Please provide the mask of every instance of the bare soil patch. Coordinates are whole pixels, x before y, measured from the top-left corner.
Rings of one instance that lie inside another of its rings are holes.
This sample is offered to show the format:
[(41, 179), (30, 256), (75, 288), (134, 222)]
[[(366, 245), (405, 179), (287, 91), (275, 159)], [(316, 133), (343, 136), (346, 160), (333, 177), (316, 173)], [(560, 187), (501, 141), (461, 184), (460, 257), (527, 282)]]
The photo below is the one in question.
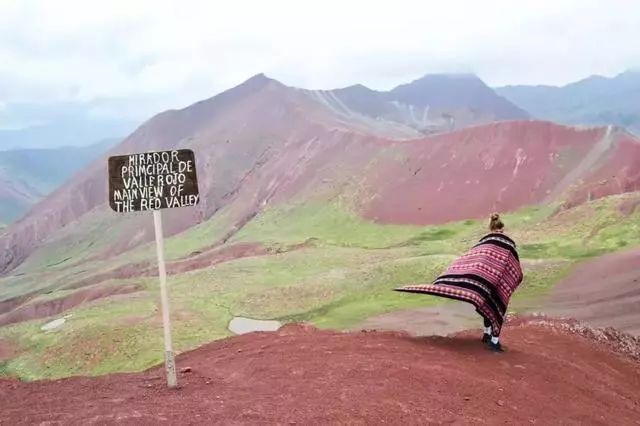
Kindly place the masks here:
[(603, 256), (578, 265), (570, 275), (557, 284), (544, 305), (543, 312), (555, 317), (562, 317), (573, 318), (598, 327), (612, 327), (636, 335), (640, 335), (640, 249), (636, 248)]

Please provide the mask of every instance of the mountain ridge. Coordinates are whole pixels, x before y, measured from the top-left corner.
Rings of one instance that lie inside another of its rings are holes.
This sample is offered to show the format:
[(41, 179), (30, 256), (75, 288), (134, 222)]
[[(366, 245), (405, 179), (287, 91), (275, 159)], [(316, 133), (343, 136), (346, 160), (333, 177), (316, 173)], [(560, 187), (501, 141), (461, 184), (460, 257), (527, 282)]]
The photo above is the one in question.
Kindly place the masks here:
[[(405, 127), (406, 137), (416, 137), (421, 135), (445, 132), (473, 125), (503, 120), (528, 118), (529, 114), (493, 92), (480, 78), (473, 74), (428, 74), (409, 83), (400, 85), (388, 91), (382, 91), (371, 89), (361, 84), (357, 84), (338, 89), (306, 91), (339, 114), (351, 117), (361, 115), (361, 121), (374, 120), (379, 124), (387, 122), (398, 123)], [(390, 134), (380, 133), (382, 137)]]
[[(348, 115), (348, 110), (336, 111), (337, 104), (318, 102), (317, 92), (289, 87), (258, 73), (242, 84), (184, 109), (165, 111), (151, 118), (110, 151), (108, 155), (181, 148), (193, 149), (196, 153), (202, 203), (195, 209), (166, 212), (165, 234), (172, 235), (204, 221), (221, 211), (225, 212), (229, 229), (239, 229), (269, 204), (340, 198), (350, 203), (355, 211), (372, 220), (393, 223), (427, 224), (478, 216), (497, 209), (509, 210), (541, 201), (558, 181), (579, 164), (579, 156), (587, 152), (602, 139), (606, 128), (576, 129), (542, 121), (528, 120), (495, 122), (428, 136), (406, 126), (362, 120), (362, 114)], [(151, 223), (140, 215), (116, 216), (106, 208), (106, 154), (77, 174), (71, 184), (56, 190), (21, 220), (11, 225), (0, 238), (0, 270), (5, 273), (19, 265), (34, 251), (72, 222), (94, 220), (112, 228), (117, 237), (103, 249), (102, 255), (121, 253), (153, 238)], [(637, 140), (616, 132), (603, 157), (595, 157), (597, 169), (580, 178), (585, 181), (565, 194), (574, 204), (593, 197), (634, 190), (640, 183), (635, 173), (640, 166)], [(598, 186), (591, 175), (605, 176), (609, 183)], [(430, 200), (440, 197), (440, 209), (432, 208)], [(443, 169), (442, 164), (455, 166)]]
[(62, 184), (78, 170), (112, 146), (116, 143), (119, 139), (107, 139), (84, 146), (69, 146), (49, 149), (45, 148), (15, 149), (0, 151), (0, 194), (5, 194), (1, 197), (0, 210), (0, 222), (9, 223), (19, 218), (38, 201)]
[(640, 133), (640, 104), (634, 100), (640, 95), (640, 71), (628, 70), (611, 77), (594, 75), (575, 82), (560, 86), (548, 86), (513, 85), (494, 88), (497, 93), (530, 112), (534, 117), (556, 121), (567, 124), (594, 124), (603, 125), (612, 124), (624, 127), (636, 134)]

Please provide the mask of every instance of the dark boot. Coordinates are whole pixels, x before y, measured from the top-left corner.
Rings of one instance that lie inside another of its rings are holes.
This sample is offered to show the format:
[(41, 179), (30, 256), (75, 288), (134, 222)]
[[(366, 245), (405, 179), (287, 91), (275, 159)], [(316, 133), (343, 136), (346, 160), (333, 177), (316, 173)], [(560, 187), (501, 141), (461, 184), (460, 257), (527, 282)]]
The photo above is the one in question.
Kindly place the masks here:
[(491, 335), (486, 333), (484, 333), (482, 339), (482, 343), (486, 344), (490, 343), (491, 337)]
[(492, 351), (493, 352), (497, 352), (499, 353), (504, 352), (504, 348), (502, 347), (500, 342), (493, 344), (489, 339), (488, 348), (488, 349)]

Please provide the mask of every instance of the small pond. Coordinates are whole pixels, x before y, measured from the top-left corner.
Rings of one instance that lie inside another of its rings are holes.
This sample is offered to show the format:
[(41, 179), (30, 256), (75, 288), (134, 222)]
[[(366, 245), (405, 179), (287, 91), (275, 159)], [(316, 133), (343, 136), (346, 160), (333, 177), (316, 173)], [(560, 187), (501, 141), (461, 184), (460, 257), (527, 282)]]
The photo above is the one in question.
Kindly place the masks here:
[(235, 334), (243, 334), (258, 331), (277, 331), (282, 325), (279, 321), (271, 320), (259, 320), (241, 317), (235, 317), (230, 321), (228, 329)]

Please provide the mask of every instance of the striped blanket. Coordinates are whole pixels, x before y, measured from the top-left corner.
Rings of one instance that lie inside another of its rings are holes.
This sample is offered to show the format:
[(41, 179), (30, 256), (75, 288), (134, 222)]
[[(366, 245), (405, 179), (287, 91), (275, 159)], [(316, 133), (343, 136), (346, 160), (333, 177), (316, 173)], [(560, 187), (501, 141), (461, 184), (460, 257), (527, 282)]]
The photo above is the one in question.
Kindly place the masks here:
[(500, 233), (490, 233), (482, 238), (471, 250), (457, 260), (440, 276), (432, 284), (414, 285), (409, 285), (394, 289), (397, 291), (430, 294), (467, 302), (474, 305), (478, 313), (491, 323), (494, 335), (498, 336), (502, 327), (510, 297), (522, 281), (523, 277), (515, 242), (504, 234)]

